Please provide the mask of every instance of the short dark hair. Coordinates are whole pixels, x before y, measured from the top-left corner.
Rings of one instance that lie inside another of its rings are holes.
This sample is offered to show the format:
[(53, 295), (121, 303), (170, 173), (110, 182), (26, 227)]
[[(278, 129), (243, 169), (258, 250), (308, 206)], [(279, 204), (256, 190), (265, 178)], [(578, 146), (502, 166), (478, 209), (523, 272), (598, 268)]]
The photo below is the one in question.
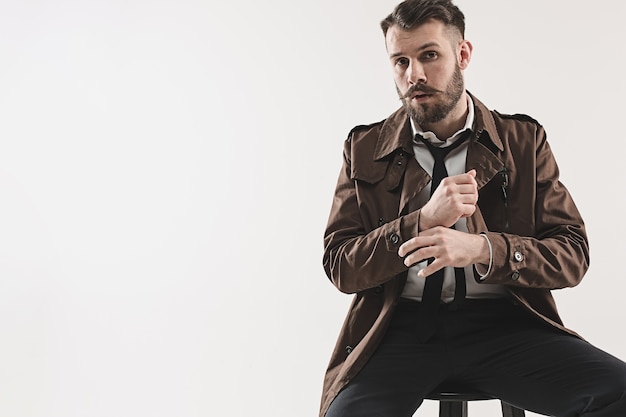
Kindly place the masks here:
[(465, 20), (464, 15), (458, 7), (453, 4), (451, 0), (406, 0), (396, 6), (392, 13), (388, 15), (385, 19), (381, 21), (380, 25), (385, 36), (390, 27), (397, 25), (402, 29), (407, 31), (413, 29), (431, 19), (439, 20), (446, 25), (458, 29), (462, 38), (465, 36)]

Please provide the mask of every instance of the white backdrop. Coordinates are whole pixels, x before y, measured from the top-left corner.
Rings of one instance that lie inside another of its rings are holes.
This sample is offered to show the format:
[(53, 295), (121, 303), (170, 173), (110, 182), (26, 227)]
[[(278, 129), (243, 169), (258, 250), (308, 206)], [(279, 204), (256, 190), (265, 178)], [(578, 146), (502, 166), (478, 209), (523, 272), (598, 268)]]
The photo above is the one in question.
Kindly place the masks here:
[[(13, 417), (208, 416), (316, 416), (323, 374), (350, 299), (331, 287), (321, 268), (322, 237), (341, 160), (342, 143), (352, 126), (382, 120), (398, 106), (378, 22), (394, 7), (396, 0), (293, 1), (109, 0), (0, 0), (0, 415)], [(622, 323), (626, 317), (622, 299), (626, 289), (622, 267), (626, 226), (621, 216), (625, 205), (622, 142), (624, 79), (625, 2), (576, 0), (458, 1), (467, 18), (467, 38), (474, 42), (474, 56), (466, 76), (468, 88), (486, 104), (502, 112), (531, 114), (545, 126), (566, 183), (587, 222), (593, 264), (581, 286), (556, 293), (564, 321), (595, 344), (626, 360)], [(472, 405), (470, 410), (498, 410), (495, 401)], [(434, 415), (435, 403), (426, 403), (416, 415)]]

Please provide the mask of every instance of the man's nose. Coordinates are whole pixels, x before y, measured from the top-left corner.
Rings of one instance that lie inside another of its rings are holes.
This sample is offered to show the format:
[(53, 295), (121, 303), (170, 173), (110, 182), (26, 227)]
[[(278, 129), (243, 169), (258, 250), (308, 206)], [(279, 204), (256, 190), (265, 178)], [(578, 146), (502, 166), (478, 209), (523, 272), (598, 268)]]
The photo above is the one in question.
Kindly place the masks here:
[(408, 73), (408, 80), (409, 85), (423, 84), (426, 83), (426, 75), (423, 67), (420, 63), (416, 62), (411, 62)]

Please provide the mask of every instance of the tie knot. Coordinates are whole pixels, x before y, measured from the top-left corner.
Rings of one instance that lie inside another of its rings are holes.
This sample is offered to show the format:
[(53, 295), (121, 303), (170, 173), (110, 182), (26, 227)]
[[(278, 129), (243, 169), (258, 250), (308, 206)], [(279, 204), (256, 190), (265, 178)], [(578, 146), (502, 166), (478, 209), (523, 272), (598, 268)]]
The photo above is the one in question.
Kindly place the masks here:
[(460, 146), (467, 138), (469, 136), (470, 130), (466, 130), (455, 142), (448, 146), (444, 147), (438, 147), (433, 145), (432, 143), (425, 139), (420, 135), (416, 135), (416, 138), (419, 138), (427, 147), (430, 152), (433, 156), (436, 161), (443, 161), (448, 154), (452, 151)]

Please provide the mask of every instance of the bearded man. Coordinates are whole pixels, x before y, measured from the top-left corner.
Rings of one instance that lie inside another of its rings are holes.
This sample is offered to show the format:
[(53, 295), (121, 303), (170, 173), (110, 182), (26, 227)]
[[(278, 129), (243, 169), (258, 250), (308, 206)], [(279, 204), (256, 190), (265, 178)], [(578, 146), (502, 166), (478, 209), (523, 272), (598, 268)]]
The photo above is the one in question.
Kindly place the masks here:
[(470, 63), (473, 47), (465, 38), (464, 14), (449, 0), (405, 0), (381, 23), (394, 80), (403, 107), (381, 122), (352, 129), (344, 146), (344, 158), (324, 239), (323, 263), (327, 276), (340, 291), (355, 295), (331, 359), (324, 382), (320, 416), (410, 417), (429, 393), (444, 386), (486, 393), (521, 408), (545, 415), (599, 417), (626, 416), (626, 363), (591, 345), (563, 324), (550, 291), (579, 284), (589, 265), (589, 250), (584, 224), (570, 194), (558, 179), (558, 168), (542, 126), (528, 115), (504, 115), (490, 110), (464, 88), (464, 71)]

